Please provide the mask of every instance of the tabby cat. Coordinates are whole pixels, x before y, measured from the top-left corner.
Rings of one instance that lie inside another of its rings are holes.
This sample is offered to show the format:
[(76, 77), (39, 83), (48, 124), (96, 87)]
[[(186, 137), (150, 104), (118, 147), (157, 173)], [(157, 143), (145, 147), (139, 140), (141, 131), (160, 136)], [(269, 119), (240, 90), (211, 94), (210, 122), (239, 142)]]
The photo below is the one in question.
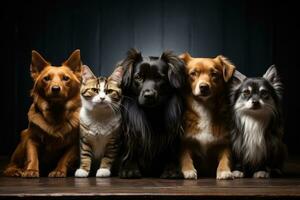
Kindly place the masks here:
[(109, 78), (101, 77), (97, 78), (87, 66), (83, 66), (81, 91), (80, 92), (82, 103), (82, 107), (80, 111), (80, 168), (76, 170), (75, 177), (88, 177), (90, 172), (92, 163), (93, 162), (99, 161), (100, 165), (99, 169), (97, 170), (96, 177), (109, 177), (111, 174), (111, 168), (117, 154), (119, 147), (119, 140), (121, 120), (121, 114), (119, 111), (122, 99), (122, 92), (120, 86), (123, 74), (123, 67), (117, 67)]

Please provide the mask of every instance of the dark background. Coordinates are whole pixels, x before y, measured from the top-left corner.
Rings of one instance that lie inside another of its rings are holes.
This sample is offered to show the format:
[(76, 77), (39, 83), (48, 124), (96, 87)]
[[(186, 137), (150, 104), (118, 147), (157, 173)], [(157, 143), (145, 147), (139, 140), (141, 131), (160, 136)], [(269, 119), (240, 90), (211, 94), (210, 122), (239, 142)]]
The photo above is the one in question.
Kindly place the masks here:
[(300, 103), (298, 99), (300, 74), (299, 65), (300, 60), (299, 51), (299, 12), (295, 3), (283, 0), (279, 3), (255, 0), (234, 0), (230, 1), (220, 0), (124, 0), (120, 1), (114, 0), (99, 1), (91, 0), (82, 1), (50, 0), (40, 1), (10, 1), (10, 3), (1, 3), (1, 101), (2, 108), (0, 140), (0, 155), (6, 155), (12, 152), (19, 139), (19, 132), (27, 126), (27, 111), (31, 102), (29, 92), (32, 85), (29, 70), (32, 48), (38, 51), (49, 61), (55, 65), (61, 64), (70, 54), (75, 49), (80, 48), (83, 62), (91, 67), (97, 75), (109, 75), (117, 61), (124, 58), (126, 52), (131, 46), (139, 49), (146, 55), (160, 55), (163, 50), (170, 49), (178, 54), (188, 50), (193, 57), (213, 57), (219, 54), (223, 54), (233, 62), (241, 72), (249, 76), (261, 76), (273, 62), (277, 65), (285, 85), (284, 105), (286, 134), (284, 139), (288, 146), (291, 154), (299, 154), (298, 145), (299, 141), (298, 130)]

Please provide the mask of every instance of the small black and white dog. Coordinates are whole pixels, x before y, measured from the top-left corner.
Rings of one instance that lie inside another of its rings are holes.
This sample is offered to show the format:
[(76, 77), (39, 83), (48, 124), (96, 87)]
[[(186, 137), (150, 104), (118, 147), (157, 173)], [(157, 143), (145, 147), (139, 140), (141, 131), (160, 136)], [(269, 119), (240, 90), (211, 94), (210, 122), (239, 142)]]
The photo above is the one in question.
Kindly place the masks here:
[(184, 110), (183, 96), (182, 94), (186, 81), (184, 63), (175, 55), (170, 52), (165, 52), (159, 57), (144, 57), (136, 49), (132, 49), (127, 52), (127, 57), (121, 64), (125, 70), (123, 78), (123, 93), (124, 97), (123, 102), (123, 141), (125, 144), (119, 174), (121, 178), (138, 178), (142, 176), (160, 176), (164, 178), (176, 178), (179, 174), (178, 157), (180, 145), (180, 137), (182, 134), (182, 118)]
[(232, 136), (233, 162), (235, 164), (233, 174), (235, 178), (241, 178), (245, 176), (252, 176), (255, 178), (270, 178), (270, 171), (279, 172), (281, 171), (286, 155), (286, 146), (282, 143), (283, 130), (282, 115), (280, 102), (282, 97), (282, 84), (275, 66), (271, 66), (263, 76), (264, 77), (248, 78), (236, 71), (235, 78), (233, 82), (231, 93), (231, 99), (233, 114), (234, 126), (231, 136)]

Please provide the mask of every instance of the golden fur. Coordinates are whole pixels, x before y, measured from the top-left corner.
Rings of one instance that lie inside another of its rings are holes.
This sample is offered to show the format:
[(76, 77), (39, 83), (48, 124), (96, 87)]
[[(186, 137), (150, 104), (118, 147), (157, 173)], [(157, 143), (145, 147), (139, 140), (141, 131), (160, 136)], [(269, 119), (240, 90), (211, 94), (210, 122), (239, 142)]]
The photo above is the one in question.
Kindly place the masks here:
[[(188, 76), (189, 88), (190, 90), (186, 96), (187, 108), (184, 117), (184, 134), (182, 142), (181, 163), (182, 172), (185, 178), (193, 179), (197, 178), (197, 171), (194, 165), (201, 157), (201, 165), (208, 165), (211, 163), (217, 162), (217, 171), (216, 173), (217, 179), (225, 179), (232, 178), (230, 167), (230, 162), (229, 135), (227, 101), (226, 84), (233, 74), (235, 68), (224, 56), (218, 56), (215, 58), (193, 58), (187, 52), (179, 57), (186, 63), (186, 72)], [(199, 89), (201, 85), (206, 85), (209, 89), (209, 95), (203, 97), (201, 90)]]
[(78, 142), (79, 118), (80, 98), (79, 94), (81, 77), (81, 66), (80, 51), (76, 50), (72, 54), (61, 66), (53, 66), (42, 58), (38, 52), (32, 51), (31, 75), (34, 81), (34, 85), (31, 94), (33, 101), (28, 113), (28, 128), (22, 131), (21, 136), (21, 140), (11, 158), (11, 161), (4, 172), (4, 175), (8, 176), (39, 177), (41, 169), (49, 167), (54, 167), (50, 173), (46, 172), (49, 177), (66, 177), (69, 168), (73, 166), (77, 158), (78, 150), (77, 140)]

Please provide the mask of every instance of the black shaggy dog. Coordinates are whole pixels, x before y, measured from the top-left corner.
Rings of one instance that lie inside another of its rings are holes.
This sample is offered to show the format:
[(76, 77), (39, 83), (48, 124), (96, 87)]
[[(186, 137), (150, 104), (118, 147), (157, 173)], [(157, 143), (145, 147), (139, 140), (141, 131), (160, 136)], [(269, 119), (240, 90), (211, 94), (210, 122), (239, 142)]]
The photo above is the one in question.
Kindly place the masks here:
[(125, 147), (119, 174), (121, 178), (138, 178), (142, 176), (160, 176), (163, 178), (175, 178), (179, 175), (177, 167), (178, 165), (178, 155), (180, 144), (180, 138), (183, 130), (181, 125), (184, 108), (183, 97), (182, 93), (185, 86), (186, 79), (184, 69), (184, 63), (175, 55), (170, 52), (166, 51), (159, 57), (144, 57), (136, 49), (132, 49), (127, 52), (127, 57), (121, 64), (125, 69), (122, 83), (124, 92), (123, 109), (123, 132)]

